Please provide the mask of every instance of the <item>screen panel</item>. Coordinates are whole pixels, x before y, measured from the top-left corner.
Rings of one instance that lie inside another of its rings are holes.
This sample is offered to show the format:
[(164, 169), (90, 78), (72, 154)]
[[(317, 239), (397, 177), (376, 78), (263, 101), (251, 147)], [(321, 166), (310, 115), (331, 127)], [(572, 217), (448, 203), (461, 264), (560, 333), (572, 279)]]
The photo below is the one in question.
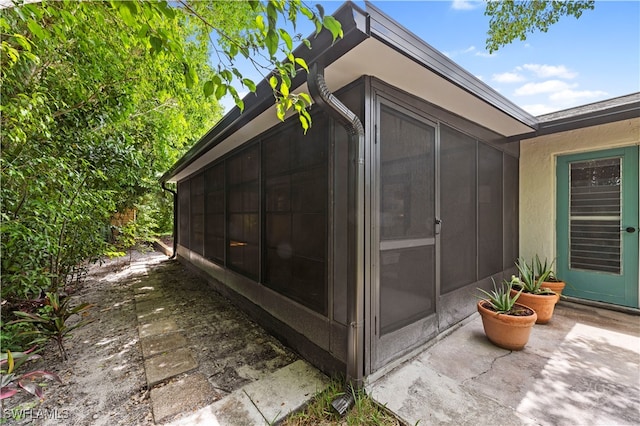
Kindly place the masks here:
[(232, 156), (226, 161), (227, 183), (227, 266), (239, 271), (254, 279), (259, 279), (259, 238), (260, 234), (259, 219), (259, 179), (260, 175), (259, 160), (260, 146), (256, 144)]
[(312, 129), (304, 136), (298, 122), (263, 141), (265, 188), (265, 285), (294, 300), (322, 314), (327, 314), (327, 255), (328, 233), (327, 229), (328, 187), (328, 143), (327, 120), (320, 115), (316, 115)]
[(178, 183), (178, 194), (179, 224), (178, 241), (180, 245), (189, 248), (190, 238), (190, 215), (189, 211), (190, 201), (190, 180), (185, 180)]
[(440, 130), (441, 167), (440, 171), (441, 199), (440, 211), (442, 222), (442, 228), (440, 236), (441, 252), (441, 294), (446, 293), (476, 281), (477, 255), (477, 201), (476, 197), (477, 189), (476, 177), (477, 173), (477, 143), (475, 139), (449, 127), (441, 125)]
[(503, 156), (502, 152), (480, 142), (478, 149), (478, 245), (480, 249), (478, 255), (478, 279), (482, 279), (501, 271), (503, 266)]
[(204, 247), (205, 257), (218, 263), (224, 264), (225, 248), (225, 170), (224, 161), (208, 169), (205, 173), (205, 241)]

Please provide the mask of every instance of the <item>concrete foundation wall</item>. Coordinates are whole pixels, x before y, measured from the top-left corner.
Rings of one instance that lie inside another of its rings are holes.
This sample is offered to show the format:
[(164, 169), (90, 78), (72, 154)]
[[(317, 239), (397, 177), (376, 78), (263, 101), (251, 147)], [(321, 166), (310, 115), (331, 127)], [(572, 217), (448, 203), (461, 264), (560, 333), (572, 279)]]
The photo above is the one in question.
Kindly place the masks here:
[(556, 250), (556, 160), (559, 155), (587, 152), (640, 144), (640, 117), (618, 122), (559, 133), (521, 141), (520, 168), (519, 226), (520, 230), (519, 247), (520, 256), (530, 259), (537, 254), (542, 258), (555, 259), (557, 255)]

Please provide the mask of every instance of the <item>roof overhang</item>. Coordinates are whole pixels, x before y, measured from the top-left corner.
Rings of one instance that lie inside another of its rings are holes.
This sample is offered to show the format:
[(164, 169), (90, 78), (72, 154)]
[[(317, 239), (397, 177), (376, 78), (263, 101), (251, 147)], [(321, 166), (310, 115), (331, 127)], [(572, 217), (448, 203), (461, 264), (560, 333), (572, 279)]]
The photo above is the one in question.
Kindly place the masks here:
[(538, 117), (539, 125), (537, 131), (511, 137), (510, 140), (524, 140), (546, 135), (606, 124), (629, 119), (640, 117), (640, 92), (605, 100), (543, 115)]
[[(526, 112), (374, 7), (368, 3), (366, 12), (351, 3), (345, 3), (332, 15), (342, 23), (344, 37), (333, 44), (328, 30), (311, 39), (312, 50), (302, 46), (294, 51), (294, 56), (303, 57), (308, 64), (318, 62), (324, 65), (325, 80), (332, 90), (336, 90), (364, 75), (372, 76), (413, 95), (471, 121), (507, 138), (536, 131), (537, 119)], [(242, 114), (238, 108), (233, 109), (197, 143), (160, 179), (164, 182), (176, 182), (188, 176), (236, 147), (279, 123), (273, 107), (273, 94), (268, 82), (264, 79), (257, 87), (256, 93), (244, 97), (245, 110)], [(301, 72), (292, 80), (292, 88), (298, 91), (306, 91), (306, 72)]]

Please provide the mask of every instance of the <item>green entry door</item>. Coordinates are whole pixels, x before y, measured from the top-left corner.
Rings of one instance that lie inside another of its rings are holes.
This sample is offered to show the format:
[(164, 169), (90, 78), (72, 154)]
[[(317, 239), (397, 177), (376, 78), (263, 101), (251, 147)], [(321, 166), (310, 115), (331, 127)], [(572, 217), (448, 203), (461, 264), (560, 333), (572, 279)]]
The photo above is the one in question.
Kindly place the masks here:
[(568, 283), (563, 295), (633, 307), (638, 307), (638, 258), (639, 252), (638, 167), (639, 155), (637, 146), (558, 157), (557, 166), (557, 276)]

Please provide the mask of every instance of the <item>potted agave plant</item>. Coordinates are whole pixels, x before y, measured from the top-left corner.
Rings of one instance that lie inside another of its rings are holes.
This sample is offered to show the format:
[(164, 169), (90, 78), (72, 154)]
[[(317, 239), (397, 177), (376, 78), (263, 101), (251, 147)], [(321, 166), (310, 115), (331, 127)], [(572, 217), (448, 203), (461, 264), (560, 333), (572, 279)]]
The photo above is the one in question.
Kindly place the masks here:
[(519, 273), (519, 277), (512, 276), (511, 283), (513, 287), (511, 290), (512, 297), (518, 294), (518, 302), (532, 308), (537, 314), (537, 324), (545, 324), (551, 319), (558, 296), (554, 292), (543, 285), (550, 274), (549, 269), (540, 276), (536, 276), (534, 263), (528, 264), (520, 257), (516, 263)]
[(537, 319), (537, 314), (533, 309), (516, 302), (521, 293), (522, 289), (512, 296), (511, 292), (513, 283), (505, 280), (498, 289), (494, 280), (494, 289), (490, 292), (480, 289), (483, 298), (477, 302), (477, 310), (481, 316), (485, 333), (488, 339), (497, 346), (510, 350), (521, 350), (528, 342), (531, 330)]
[(566, 285), (566, 283), (556, 277), (553, 269), (553, 260), (549, 265), (546, 257), (543, 264), (537, 254), (536, 257), (536, 268), (535, 273), (537, 278), (543, 275), (548, 272), (548, 275), (546, 279), (542, 284), (543, 287), (551, 290), (557, 294), (557, 298), (556, 303), (560, 299), (562, 292)]

